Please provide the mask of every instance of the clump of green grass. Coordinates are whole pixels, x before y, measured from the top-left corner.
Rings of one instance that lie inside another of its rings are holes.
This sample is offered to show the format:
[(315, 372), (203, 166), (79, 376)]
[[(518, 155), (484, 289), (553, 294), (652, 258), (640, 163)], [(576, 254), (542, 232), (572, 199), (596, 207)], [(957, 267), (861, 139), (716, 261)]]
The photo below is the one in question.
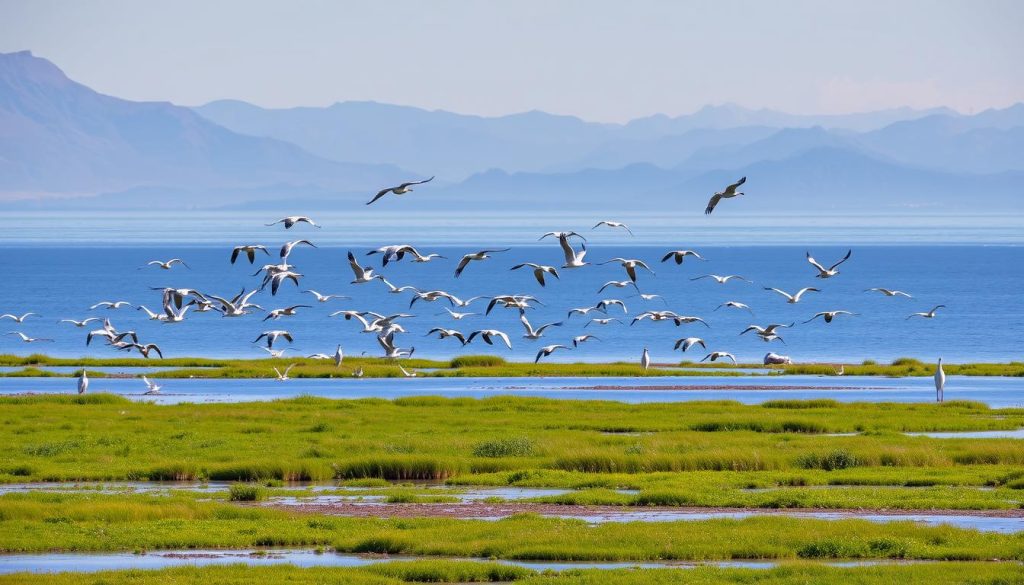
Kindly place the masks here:
[(804, 454), (797, 458), (798, 465), (806, 469), (821, 469), (826, 471), (830, 471), (855, 467), (861, 463), (855, 455), (847, 450), (843, 449), (835, 449), (824, 454), (812, 453)]
[(499, 356), (485, 355), (467, 355), (454, 358), (449, 362), (449, 368), (484, 367), (496, 367), (506, 365), (507, 361)]
[(475, 445), (472, 452), (475, 457), (499, 458), (504, 457), (525, 457), (533, 455), (535, 451), (535, 444), (529, 437), (514, 437), (512, 438), (505, 438), (483, 441)]
[(239, 483), (235, 483), (230, 486), (229, 491), (229, 501), (245, 502), (262, 501), (267, 498), (267, 492), (262, 485)]

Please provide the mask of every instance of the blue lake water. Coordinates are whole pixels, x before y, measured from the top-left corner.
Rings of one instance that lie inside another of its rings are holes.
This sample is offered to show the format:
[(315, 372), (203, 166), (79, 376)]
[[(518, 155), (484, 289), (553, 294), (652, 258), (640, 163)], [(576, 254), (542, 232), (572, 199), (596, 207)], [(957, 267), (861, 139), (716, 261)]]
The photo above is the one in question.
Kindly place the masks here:
[[(442, 312), (443, 301), (414, 305), (415, 318), (402, 321), (410, 333), (397, 337), (401, 347), (416, 347), (416, 356), (444, 358), (473, 353), (492, 353), (516, 360), (532, 360), (539, 347), (551, 343), (570, 344), (573, 337), (587, 332), (601, 337), (574, 350), (557, 352), (549, 359), (567, 361), (637, 360), (643, 347), (649, 347), (655, 363), (700, 358), (706, 353), (698, 347), (686, 355), (671, 350), (675, 339), (687, 336), (704, 337), (710, 350), (732, 351), (741, 361), (760, 361), (768, 350), (791, 356), (797, 362), (859, 362), (865, 359), (887, 361), (903, 356), (959, 362), (1024, 360), (1024, 302), (1024, 247), (1013, 245), (852, 245), (853, 255), (838, 277), (820, 281), (804, 258), (805, 246), (691, 246), (693, 239), (683, 235), (672, 245), (637, 245), (627, 234), (587, 231), (592, 240), (588, 260), (599, 262), (617, 256), (643, 258), (656, 271), (656, 277), (640, 270), (639, 290), (663, 297), (645, 302), (630, 288), (596, 292), (605, 281), (625, 279), (624, 270), (615, 264), (560, 271), (561, 278), (541, 288), (529, 273), (508, 268), (525, 260), (560, 266), (563, 260), (556, 242), (518, 246), (487, 261), (472, 264), (458, 280), (451, 276), (458, 257), (482, 245), (422, 246), (424, 252), (440, 252), (450, 258), (427, 264), (393, 263), (382, 271), (393, 284), (447, 290), (461, 297), (518, 293), (535, 295), (545, 304), (527, 312), (534, 325), (565, 320), (539, 341), (524, 340), (516, 311), (500, 309), (456, 322)], [(267, 355), (251, 343), (265, 329), (287, 329), (296, 336), (290, 356), (332, 352), (339, 342), (348, 355), (382, 354), (373, 335), (359, 333), (356, 324), (326, 315), (342, 308), (389, 313), (409, 310), (409, 294), (390, 295), (381, 281), (355, 286), (344, 256), (349, 249), (380, 270), (379, 257), (366, 257), (367, 245), (295, 249), (290, 260), (305, 277), (300, 288), (287, 283), (275, 298), (265, 291), (253, 300), (268, 309), (312, 301), (301, 289), (348, 295), (353, 298), (316, 304), (292, 317), (262, 324), (260, 314), (230, 320), (215, 313), (189, 314), (185, 323), (161, 324), (132, 309), (90, 311), (87, 307), (101, 300), (126, 300), (159, 311), (160, 293), (147, 287), (190, 287), (225, 297), (260, 285), (249, 263), (229, 264), (230, 244), (198, 243), (144, 247), (89, 242), (71, 246), (55, 240), (51, 239), (36, 246), (5, 246), (2, 262), (4, 277), (18, 285), (0, 287), (0, 312), (42, 314), (19, 325), (9, 320), (0, 321), (0, 332), (23, 331), (30, 336), (55, 338), (55, 343), (24, 343), (11, 335), (0, 335), (0, 354), (41, 352), (65, 356), (122, 356), (102, 345), (85, 347), (86, 330), (55, 322), (60, 318), (110, 317), (119, 329), (136, 329), (144, 341), (160, 344), (167, 356), (260, 357)], [(491, 327), (510, 333), (514, 350), (477, 343), (462, 348), (453, 338), (441, 341), (423, 335), (437, 325), (466, 331)], [(566, 318), (567, 309), (592, 305), (602, 298), (622, 298), (629, 311), (608, 310), (624, 323), (585, 327), (587, 317)], [(630, 319), (643, 310), (664, 308), (704, 318), (712, 327), (645, 321), (629, 326)], [(286, 239), (305, 237), (323, 243), (319, 229), (265, 230), (258, 239), (240, 241), (278, 246)], [(763, 343), (751, 334), (738, 336), (747, 325), (797, 322), (794, 328), (781, 331), (786, 343)], [(699, 249), (708, 262), (659, 263), (665, 251), (687, 247)], [(777, 287), (792, 292), (808, 285), (822, 288), (794, 306), (762, 286)], [(820, 245), (810, 248), (818, 259), (827, 264), (843, 256), (848, 246)], [(138, 269), (151, 259), (183, 258), (193, 269)], [(744, 275), (755, 284), (734, 281), (724, 285), (689, 279), (707, 273)], [(820, 310), (856, 311), (856, 316), (801, 324)], [(862, 290), (879, 286), (909, 291), (915, 298), (891, 298)], [(935, 319), (906, 319), (911, 312), (925, 311), (938, 304), (948, 305)], [(412, 230), (378, 243), (419, 243), (419, 231)], [(750, 304), (756, 316), (741, 310), (715, 307), (728, 299)], [(486, 303), (477, 301), (466, 311), (483, 313)], [(106, 241), (114, 241), (120, 232), (112, 231)]]
[[(936, 398), (931, 378), (900, 378), (833, 376), (695, 377), (594, 378), (380, 378), (376, 379), (328, 378), (293, 379), (283, 382), (272, 379), (154, 379), (164, 387), (160, 395), (143, 395), (145, 388), (140, 379), (92, 379), (90, 392), (111, 392), (133, 399), (164, 404), (265, 401), (303, 396), (317, 396), (336, 399), (382, 398), (393, 399), (408, 396), (435, 396), (477, 398), (507, 395), (579, 400), (604, 400), (631, 403), (732, 400), (747, 404), (759, 404), (769, 400), (827, 398), (843, 402), (932, 402)], [(1024, 378), (950, 376), (947, 381), (946, 400), (977, 400), (994, 408), (1024, 407)], [(47, 393), (75, 393), (76, 379), (9, 377), (0, 379), (0, 394)]]

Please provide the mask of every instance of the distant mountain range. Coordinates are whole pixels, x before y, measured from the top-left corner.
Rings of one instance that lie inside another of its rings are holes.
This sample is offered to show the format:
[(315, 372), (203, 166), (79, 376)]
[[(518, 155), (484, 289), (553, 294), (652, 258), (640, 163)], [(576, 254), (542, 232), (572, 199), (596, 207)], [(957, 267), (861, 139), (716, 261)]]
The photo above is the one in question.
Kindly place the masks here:
[(946, 109), (914, 110), (907, 108), (845, 115), (807, 116), (728, 105), (707, 107), (684, 117), (652, 116), (621, 124), (603, 124), (538, 111), (491, 118), (369, 102), (344, 102), (321, 108), (264, 109), (241, 101), (218, 101), (191, 109), (167, 103), (134, 102), (103, 95), (67, 78), (55, 65), (28, 52), (0, 54), (0, 205), (12, 208), (182, 208), (340, 209), (363, 203), (379, 187), (435, 174), (438, 179), (402, 201), (403, 210), (436, 209), (441, 205), (490, 210), (521, 209), (523, 205), (555, 210), (582, 208), (646, 210), (702, 209), (710, 193), (743, 175), (748, 176), (743, 211), (913, 210), (1024, 210), (1024, 104), (967, 116)]

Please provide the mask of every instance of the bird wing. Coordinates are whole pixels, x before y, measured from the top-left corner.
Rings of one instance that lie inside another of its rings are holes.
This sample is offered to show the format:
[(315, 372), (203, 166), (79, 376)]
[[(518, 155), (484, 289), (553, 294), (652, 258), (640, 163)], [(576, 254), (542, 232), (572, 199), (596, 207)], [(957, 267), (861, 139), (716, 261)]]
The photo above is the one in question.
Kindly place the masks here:
[(493, 334), (501, 338), (509, 349), (513, 349), (508, 335), (503, 332), (499, 331), (494, 331)]
[(725, 190), (725, 194), (731, 195), (735, 193), (738, 187), (745, 183), (746, 177), (744, 176), (738, 181), (728, 186)]
[(457, 279), (471, 260), (471, 255), (467, 255), (462, 258), (455, 271), (454, 275)]
[(806, 251), (806, 260), (822, 273), (827, 272), (827, 270), (820, 264)]
[(386, 188), (379, 191), (371, 200), (366, 203), (367, 206), (373, 203), (395, 189), (394, 186), (390, 188)]
[(351, 251), (348, 254), (348, 258), (350, 266), (356, 278), (360, 279), (364, 278), (365, 272), (364, 268), (360, 266), (354, 255)]
[(711, 197), (705, 210), (705, 214), (711, 214), (721, 199), (721, 195), (716, 194)]
[(399, 189), (403, 189), (413, 185), (417, 185), (427, 183), (433, 180), (435, 176), (431, 176), (430, 178), (423, 180), (417, 181), (413, 181), (402, 183), (399, 187)]
[(846, 261), (850, 258), (852, 253), (852, 249), (848, 250), (847, 254), (840, 260), (831, 266), (830, 270), (833, 270), (840, 265)]

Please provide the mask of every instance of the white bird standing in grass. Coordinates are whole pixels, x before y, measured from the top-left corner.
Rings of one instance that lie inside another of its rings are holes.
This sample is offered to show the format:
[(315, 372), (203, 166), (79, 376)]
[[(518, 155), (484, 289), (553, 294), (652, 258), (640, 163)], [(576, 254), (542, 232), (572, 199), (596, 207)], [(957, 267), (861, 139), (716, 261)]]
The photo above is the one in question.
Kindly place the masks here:
[(87, 392), (89, 385), (89, 380), (85, 369), (83, 369), (79, 378), (78, 383), (78, 394), (83, 394)]
[(640, 360), (640, 364), (643, 370), (647, 371), (650, 367), (651, 361), (650, 355), (647, 347), (644, 347)]
[(944, 402), (944, 387), (946, 379), (945, 373), (942, 367), (942, 360), (941, 356), (938, 360), (937, 367), (934, 375), (934, 379), (937, 396), (937, 402)]
[(333, 357), (336, 367), (340, 367), (344, 356), (342, 348), (340, 344), (337, 347)]

